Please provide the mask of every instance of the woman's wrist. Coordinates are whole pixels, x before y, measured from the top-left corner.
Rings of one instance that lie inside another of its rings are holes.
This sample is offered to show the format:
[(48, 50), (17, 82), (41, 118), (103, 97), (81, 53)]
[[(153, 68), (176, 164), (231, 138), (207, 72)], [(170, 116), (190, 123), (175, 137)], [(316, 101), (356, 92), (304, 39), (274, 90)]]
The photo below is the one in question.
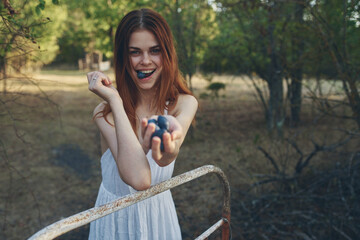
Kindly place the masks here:
[(116, 104), (121, 104), (122, 106), (123, 102), (120, 96), (119, 95), (115, 95), (111, 97), (106, 101), (111, 105)]

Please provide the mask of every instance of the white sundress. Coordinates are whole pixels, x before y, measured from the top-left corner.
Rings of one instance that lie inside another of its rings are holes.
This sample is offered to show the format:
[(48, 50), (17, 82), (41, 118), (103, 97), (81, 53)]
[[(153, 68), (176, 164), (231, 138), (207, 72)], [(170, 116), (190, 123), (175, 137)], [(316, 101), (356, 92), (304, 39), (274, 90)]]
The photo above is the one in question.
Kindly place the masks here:
[[(176, 211), (172, 196), (170, 190), (164, 192), (130, 206), (101, 218), (90, 223), (89, 240), (177, 240), (182, 238)], [(100, 206), (107, 203), (129, 194), (136, 192), (132, 187), (123, 182), (119, 175), (117, 166), (110, 150), (109, 148), (101, 157), (102, 180), (95, 205)], [(151, 150), (147, 153), (147, 157), (151, 170), (151, 186), (169, 179), (172, 177), (175, 161), (165, 167), (161, 167), (152, 159)]]

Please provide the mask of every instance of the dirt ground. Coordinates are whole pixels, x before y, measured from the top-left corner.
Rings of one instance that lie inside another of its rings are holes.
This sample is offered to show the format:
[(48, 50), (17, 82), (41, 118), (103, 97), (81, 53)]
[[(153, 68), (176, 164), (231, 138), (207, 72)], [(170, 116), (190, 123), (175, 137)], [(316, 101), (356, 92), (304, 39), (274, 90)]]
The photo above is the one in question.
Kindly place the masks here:
[[(1, 142), (2, 146), (0, 172), (0, 239), (22, 239), (27, 238), (42, 228), (63, 218), (93, 207), (101, 180), (99, 134), (91, 118), (93, 109), (101, 100), (88, 91), (86, 76), (80, 72), (52, 72), (35, 73), (29, 80), (10, 79), (8, 83), (9, 93), (4, 97), (3, 112), (8, 113), (1, 116)], [(228, 177), (232, 191), (231, 199), (232, 211), (232, 231), (233, 239), (240, 239), (240, 212), (238, 206), (241, 202), (240, 190), (245, 190), (254, 180), (254, 174), (272, 172), (272, 165), (257, 148), (260, 144), (290, 168), (295, 164), (295, 160), (291, 160), (294, 153), (287, 148), (280, 147), (267, 133), (265, 125), (264, 114), (249, 80), (245, 77), (217, 76), (212, 80), (226, 83), (226, 89), (220, 91), (220, 97), (216, 100), (206, 89), (208, 82), (197, 75), (193, 80), (194, 93), (199, 99), (200, 107), (196, 117), (196, 124), (187, 137), (182, 147), (175, 166), (174, 176), (204, 165), (212, 164), (221, 168)], [(172, 190), (184, 239), (193, 239), (221, 218), (222, 202), (222, 187), (216, 176), (210, 174)], [(329, 123), (326, 119), (315, 119), (316, 113), (312, 104), (305, 101), (301, 126), (294, 129), (286, 128), (284, 135), (290, 138), (296, 138), (305, 152), (312, 147), (309, 139), (316, 132), (320, 132), (319, 141), (336, 141), (338, 134), (328, 130), (334, 122)], [(57, 239), (87, 239), (88, 225), (61, 236)], [(215, 233), (210, 239), (219, 239), (219, 233)], [(314, 161), (315, 166), (322, 161)], [(324, 156), (320, 154), (319, 159)]]

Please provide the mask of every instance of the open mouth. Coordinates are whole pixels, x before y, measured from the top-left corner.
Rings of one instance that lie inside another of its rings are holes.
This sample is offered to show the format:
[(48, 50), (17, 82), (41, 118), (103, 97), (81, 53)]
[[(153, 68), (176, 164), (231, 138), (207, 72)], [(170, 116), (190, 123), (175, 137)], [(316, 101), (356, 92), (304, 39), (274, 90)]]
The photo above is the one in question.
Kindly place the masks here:
[(139, 79), (143, 79), (148, 77), (152, 75), (156, 70), (155, 68), (154, 70), (150, 70), (140, 71), (141, 70), (137, 71), (135, 72), (137, 72), (137, 76)]

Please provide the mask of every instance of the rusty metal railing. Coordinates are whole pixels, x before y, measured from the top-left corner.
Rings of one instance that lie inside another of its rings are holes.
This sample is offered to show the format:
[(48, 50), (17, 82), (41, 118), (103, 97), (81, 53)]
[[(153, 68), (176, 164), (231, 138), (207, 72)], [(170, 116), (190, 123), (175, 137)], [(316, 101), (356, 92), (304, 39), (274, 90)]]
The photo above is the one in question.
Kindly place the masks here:
[(28, 239), (29, 240), (47, 240), (52, 239), (77, 228), (87, 224), (95, 220), (148, 198), (175, 187), (200, 177), (209, 173), (215, 173), (223, 185), (223, 200), (222, 219), (221, 219), (202, 234), (195, 240), (201, 240), (206, 238), (220, 227), (222, 227), (222, 240), (226, 240), (229, 239), (230, 229), (230, 217), (231, 213), (230, 208), (230, 188), (229, 183), (223, 171), (219, 168), (212, 165), (206, 165), (177, 176), (153, 186), (146, 190), (137, 192), (123, 197), (104, 205), (92, 208), (56, 222), (42, 229)]

